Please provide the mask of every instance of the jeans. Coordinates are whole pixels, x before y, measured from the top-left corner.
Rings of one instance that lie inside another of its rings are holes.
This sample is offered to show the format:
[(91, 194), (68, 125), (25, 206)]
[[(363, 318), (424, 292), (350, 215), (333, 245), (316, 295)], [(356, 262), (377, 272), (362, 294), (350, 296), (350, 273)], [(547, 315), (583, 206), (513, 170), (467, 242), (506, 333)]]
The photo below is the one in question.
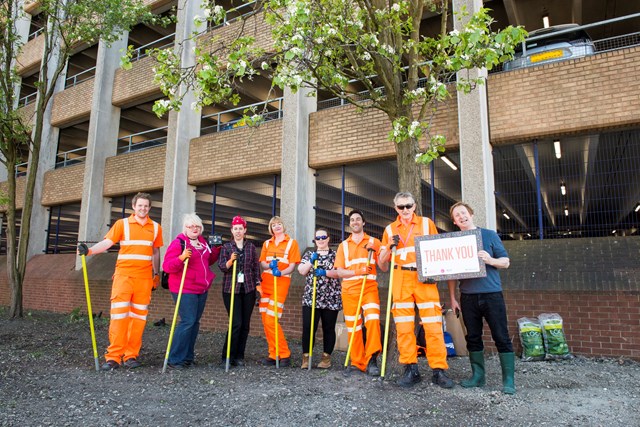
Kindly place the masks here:
[[(231, 343), (229, 358), (232, 360), (244, 359), (245, 355), (245, 349), (250, 330), (250, 323), (253, 310), (256, 300), (256, 291), (252, 291), (248, 293), (242, 293), (235, 294), (232, 324)], [(227, 293), (223, 292), (222, 294), (225, 307), (228, 314), (231, 306), (231, 293)], [(226, 360), (227, 354), (227, 337), (225, 337), (222, 353), (222, 360)]]
[[(322, 323), (323, 337), (323, 351), (328, 354), (332, 354), (335, 346), (336, 338), (335, 327), (339, 311), (326, 309), (317, 309), (316, 307), (315, 314), (313, 336), (315, 341), (315, 336), (320, 319)], [(304, 353), (309, 353), (311, 321), (311, 314), (312, 308), (303, 305), (302, 309), (303, 319), (302, 348)]]
[[(178, 365), (194, 361), (194, 349), (200, 325), (200, 319), (204, 310), (208, 294), (208, 292), (201, 294), (187, 294), (183, 293), (180, 302), (179, 311), (180, 320), (175, 330), (170, 352), (168, 363), (174, 365)], [(177, 301), (178, 293), (171, 293), (175, 302)]]
[(505, 304), (502, 292), (493, 292), (495, 293), (461, 294), (460, 303), (467, 332), (466, 339), (468, 351), (473, 352), (483, 351), (484, 347), (482, 338), (483, 332), (483, 318), (486, 320), (499, 353), (508, 353), (513, 352), (512, 342), (509, 335)]

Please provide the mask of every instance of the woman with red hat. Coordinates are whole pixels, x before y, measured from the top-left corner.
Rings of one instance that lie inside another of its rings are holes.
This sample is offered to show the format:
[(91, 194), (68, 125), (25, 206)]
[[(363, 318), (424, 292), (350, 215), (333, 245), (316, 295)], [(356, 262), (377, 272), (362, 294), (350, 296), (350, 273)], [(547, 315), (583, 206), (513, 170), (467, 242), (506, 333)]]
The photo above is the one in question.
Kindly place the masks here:
[[(245, 239), (247, 228), (247, 222), (240, 216), (234, 216), (231, 225), (232, 240), (223, 245), (218, 263), (220, 270), (224, 273), (222, 294), (225, 307), (229, 314), (231, 306), (231, 292), (233, 277), (233, 262), (236, 261), (236, 273), (234, 305), (233, 310), (230, 362), (230, 366), (244, 366), (245, 347), (250, 330), (250, 322), (256, 299), (256, 288), (260, 283), (260, 268), (256, 248), (252, 242)], [(222, 362), (226, 362), (227, 348), (227, 341), (225, 339), (222, 354)]]

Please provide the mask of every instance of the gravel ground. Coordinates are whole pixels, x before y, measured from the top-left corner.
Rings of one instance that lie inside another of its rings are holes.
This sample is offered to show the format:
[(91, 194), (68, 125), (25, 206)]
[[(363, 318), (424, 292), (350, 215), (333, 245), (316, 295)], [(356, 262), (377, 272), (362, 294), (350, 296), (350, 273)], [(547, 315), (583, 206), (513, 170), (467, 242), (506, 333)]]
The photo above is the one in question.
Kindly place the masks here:
[[(141, 360), (145, 366), (135, 370), (120, 369), (110, 372), (95, 372), (87, 318), (34, 311), (20, 320), (8, 320), (7, 309), (0, 306), (0, 426), (109, 426), (132, 425), (155, 426), (209, 425), (296, 426), (390, 426), (413, 425), (498, 426), (640, 426), (640, 364), (630, 360), (577, 358), (558, 362), (516, 362), (517, 395), (508, 397), (500, 392), (500, 373), (497, 355), (487, 360), (488, 385), (481, 389), (467, 389), (457, 386), (452, 390), (444, 390), (430, 384), (430, 372), (424, 359), (419, 362), (424, 381), (408, 391), (392, 384), (397, 373), (388, 373), (384, 384), (359, 373), (344, 378), (341, 367), (346, 354), (336, 351), (332, 370), (299, 370), (301, 354), (299, 342), (291, 340), (293, 367), (280, 369), (260, 367), (256, 362), (266, 354), (266, 344), (263, 338), (251, 337), (248, 345), (247, 366), (226, 372), (217, 366), (224, 334), (201, 333), (196, 348), (198, 365), (186, 370), (161, 372), (169, 328), (150, 325), (145, 333)], [(458, 381), (469, 375), (468, 358), (450, 358), (450, 376)], [(99, 353), (107, 344), (107, 320), (96, 319)]]

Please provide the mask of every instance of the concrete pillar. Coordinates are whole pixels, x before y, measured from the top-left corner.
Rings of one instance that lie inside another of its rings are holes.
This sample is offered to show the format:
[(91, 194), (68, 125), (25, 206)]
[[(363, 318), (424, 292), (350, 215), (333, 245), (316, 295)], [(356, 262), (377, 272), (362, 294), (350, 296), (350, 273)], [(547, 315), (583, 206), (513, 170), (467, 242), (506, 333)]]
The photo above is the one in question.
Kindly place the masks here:
[[(31, 17), (31, 15), (25, 13), (23, 8), (24, 2), (20, 0), (15, 4), (16, 9), (12, 11), (12, 15), (15, 21), (15, 33), (18, 38), (16, 45), (19, 46), (24, 45), (28, 39)], [(15, 97), (14, 102), (13, 109), (17, 109), (19, 105), (19, 98), (21, 82), (19, 81), (15, 83), (14, 90)], [(0, 182), (4, 182), (8, 180), (8, 171), (4, 163), (0, 163)], [(11, 66), (12, 70), (16, 64), (16, 58), (12, 58)], [(3, 157), (1, 153), (0, 157)]]
[[(462, 199), (473, 207), (475, 214), (475, 223), (480, 226), (495, 230), (497, 225), (496, 216), (496, 207), (494, 189), (494, 174), (492, 154), (492, 149), (489, 138), (489, 125), (486, 84), (479, 86), (469, 94), (457, 93), (460, 142)], [(464, 5), (469, 13), (476, 13), (483, 5), (482, 0), (453, 0), (453, 11), (458, 13)], [(470, 73), (470, 79), (480, 76), (486, 79), (487, 73), (486, 69), (472, 69)], [(454, 18), (454, 27), (459, 30), (469, 18), (467, 16), (462, 22)]]
[[(119, 41), (113, 43), (109, 48), (104, 42), (99, 43), (94, 81), (94, 87), (86, 153), (82, 200), (79, 223), (78, 240), (83, 241), (95, 242), (103, 239), (109, 228), (111, 205), (108, 199), (103, 197), (105, 164), (107, 158), (117, 154), (117, 142), (121, 109), (112, 105), (113, 85), (116, 71), (120, 64), (121, 49), (126, 49), (129, 34), (125, 32)], [(76, 268), (80, 270), (81, 266), (79, 256), (76, 262)]]
[(309, 115), (317, 110), (317, 97), (307, 97), (310, 89), (301, 89), (295, 94), (287, 88), (284, 93), (284, 99), (283, 108), (284, 112), (282, 150), (281, 196), (280, 213), (288, 233), (298, 241), (301, 248), (308, 246), (315, 230), (315, 218), (316, 214), (314, 208), (316, 197), (316, 186), (315, 171), (308, 166), (309, 125)]
[[(47, 236), (46, 230), (49, 224), (49, 209), (41, 204), (45, 173), (55, 168), (57, 149), (60, 129), (51, 125), (51, 120), (53, 101), (53, 96), (46, 105), (42, 117), (42, 136), (33, 197), (33, 210), (31, 216), (31, 223), (27, 259), (35, 255), (45, 253)], [(51, 54), (48, 58), (47, 81), (54, 86), (54, 94), (64, 90), (66, 73), (66, 63), (65, 69), (60, 75), (57, 81), (52, 81), (55, 69), (60, 57), (60, 51), (58, 47), (54, 46)], [(28, 168), (32, 167), (31, 155)], [(42, 64), (40, 74), (43, 74)]]
[[(190, 139), (200, 136), (200, 124), (201, 112), (192, 110), (191, 105), (195, 100), (195, 96), (188, 90), (183, 99), (183, 105), (179, 112), (170, 112), (168, 123), (168, 134), (166, 151), (162, 219), (164, 241), (168, 244), (178, 234), (182, 231), (182, 214), (195, 212), (195, 187), (188, 185)], [(185, 40), (182, 49), (181, 63), (183, 67), (195, 65), (195, 55), (193, 51), (194, 42), (188, 38), (195, 29), (193, 22), (195, 15), (203, 15), (201, 7), (202, 0), (184, 2), (184, 7), (179, 8), (175, 40), (180, 41)], [(187, 89), (183, 88), (178, 89), (183, 93)]]

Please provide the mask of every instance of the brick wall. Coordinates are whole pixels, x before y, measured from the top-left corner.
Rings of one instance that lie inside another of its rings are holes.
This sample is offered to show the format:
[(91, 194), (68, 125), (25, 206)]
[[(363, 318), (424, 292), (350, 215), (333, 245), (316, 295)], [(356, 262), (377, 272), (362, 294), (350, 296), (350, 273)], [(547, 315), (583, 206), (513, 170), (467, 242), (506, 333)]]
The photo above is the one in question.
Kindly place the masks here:
[(488, 82), (489, 103), (492, 143), (511, 142), (577, 133), (594, 132), (610, 128), (640, 124), (640, 81), (637, 77), (640, 73), (640, 47), (633, 47), (568, 61), (491, 75)]
[[(378, 110), (369, 109), (359, 113), (354, 106), (347, 106), (324, 109), (310, 115), (309, 134), (309, 166), (315, 168), (332, 167), (338, 165), (377, 160), (388, 158), (395, 158), (395, 144), (387, 139), (391, 126), (386, 114)], [(443, 133), (447, 139), (447, 148), (459, 145), (457, 110), (457, 103), (455, 95), (439, 106), (432, 124), (433, 133)]]
[(39, 67), (42, 58), (44, 46), (44, 34), (41, 34), (24, 44), (20, 53), (17, 59), (17, 71), (19, 75), (28, 75), (36, 71)]
[(32, 125), (35, 118), (35, 112), (36, 102), (33, 102), (29, 104), (18, 109), (18, 114), (25, 122), (26, 123), (32, 123)]
[(83, 192), (83, 182), (84, 178), (85, 164), (83, 163), (58, 169), (50, 170), (45, 173), (41, 204), (44, 206), (53, 206), (81, 201)]
[(160, 190), (164, 185), (164, 173), (166, 153), (166, 146), (159, 146), (134, 152), (106, 158), (103, 197), (111, 197), (145, 191), (150, 192)]
[(255, 40), (254, 47), (267, 51), (271, 50), (273, 44), (273, 40), (271, 36), (271, 29), (264, 20), (264, 15), (261, 13), (250, 16), (244, 20), (236, 20), (227, 25), (218, 28), (203, 35), (198, 38), (198, 45), (206, 51), (215, 50), (222, 46), (226, 46), (231, 42), (240, 36), (252, 36)]
[[(22, 209), (24, 205), (24, 194), (26, 186), (26, 176), (21, 176), (16, 179), (16, 209)], [(0, 183), (0, 194), (7, 194), (8, 190), (8, 181), (4, 181)], [(6, 206), (0, 204), (0, 212), (6, 212)]]
[(207, 135), (191, 140), (190, 151), (190, 158), (188, 182), (193, 185), (223, 180), (236, 179), (279, 172), (282, 158), (282, 120), (274, 120), (261, 125), (257, 130), (246, 127)]
[[(611, 238), (565, 240), (552, 240), (541, 242), (504, 242), (512, 262), (510, 268), (502, 273), (510, 330), (517, 353), (521, 351), (517, 330), (517, 319), (521, 317), (536, 317), (541, 313), (558, 313), (563, 317), (566, 336), (572, 353), (587, 356), (627, 357), (640, 360), (640, 285), (632, 271), (621, 272), (619, 266), (637, 264), (640, 237), (627, 237), (620, 239)], [(74, 271), (74, 254), (38, 255), (28, 265), (24, 293), (25, 308), (31, 310), (44, 310), (67, 313), (77, 307), (86, 312), (84, 289), (81, 271)], [(115, 253), (88, 258), (88, 268), (93, 311), (108, 314), (111, 279), (115, 263)], [(288, 338), (300, 339), (301, 334), (301, 304), (303, 278), (294, 274), (281, 324)], [(227, 317), (220, 294), (221, 274), (219, 274), (210, 293), (202, 324), (203, 329), (224, 332), (227, 327)], [(154, 321), (164, 317), (168, 323), (173, 315), (173, 304), (168, 291), (160, 289), (153, 294), (149, 320)], [(10, 295), (6, 277), (6, 259), (0, 256), (0, 304), (8, 305)], [(540, 281), (540, 271), (557, 269), (565, 258), (582, 259), (582, 266), (568, 267)], [(382, 313), (381, 322), (385, 317), (388, 275), (382, 273), (379, 277)], [(252, 335), (263, 335), (260, 315), (255, 309), (252, 321)], [(449, 299), (445, 284), (440, 284), (441, 301), (448, 305)], [(489, 352), (496, 351), (485, 326), (485, 343)], [(570, 252), (570, 248), (580, 249), (580, 240), (585, 240), (584, 252)], [(572, 285), (582, 279), (581, 288)], [(587, 276), (578, 276), (582, 271), (588, 271)], [(591, 262), (596, 258), (603, 258), (598, 262)]]
[(127, 70), (120, 68), (116, 70), (114, 82), (114, 86), (112, 98), (112, 105), (119, 107), (124, 108), (158, 98), (162, 96), (159, 86), (153, 81), (154, 75), (152, 68), (157, 64), (152, 57), (146, 57), (132, 63), (131, 69)]
[(58, 127), (64, 127), (87, 120), (88, 120), (91, 112), (93, 92), (95, 79), (91, 78), (76, 85), (68, 88), (54, 95), (53, 100), (53, 106), (51, 120), (52, 125)]

